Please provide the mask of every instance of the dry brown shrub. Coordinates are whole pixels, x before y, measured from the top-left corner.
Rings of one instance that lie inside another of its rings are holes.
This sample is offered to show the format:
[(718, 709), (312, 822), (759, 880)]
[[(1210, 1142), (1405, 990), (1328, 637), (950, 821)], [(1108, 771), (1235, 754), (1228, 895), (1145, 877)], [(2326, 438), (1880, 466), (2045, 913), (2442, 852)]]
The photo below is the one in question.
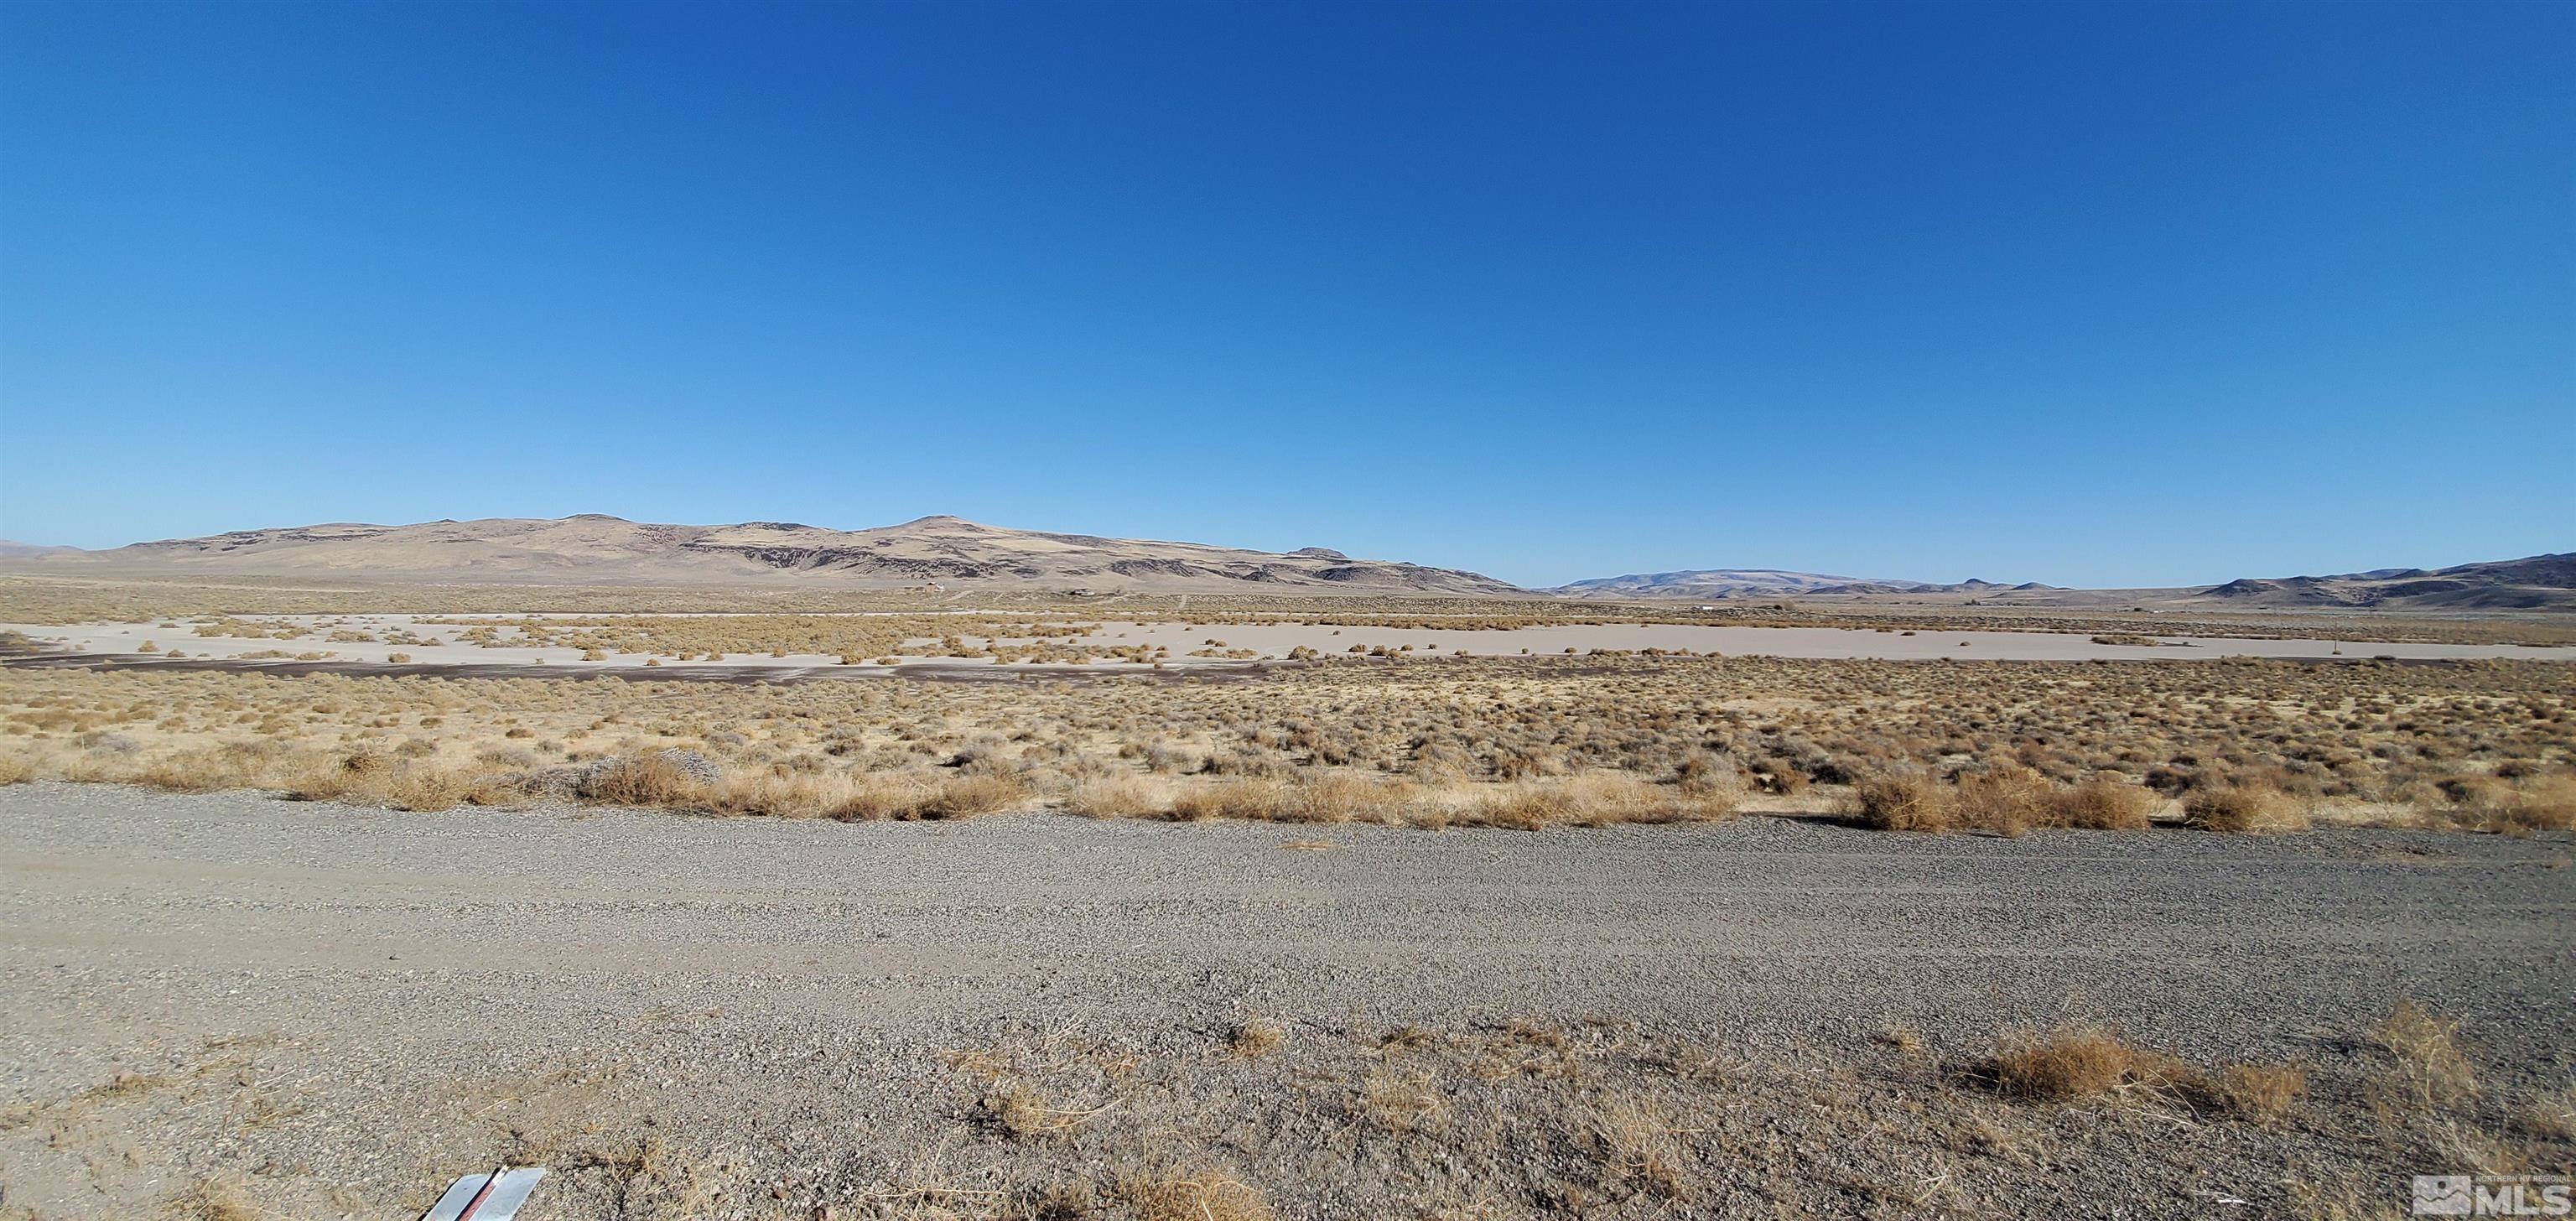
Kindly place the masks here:
[(437, 811), (461, 805), (504, 805), (524, 800), (525, 794), (509, 778), (471, 770), (453, 769), (425, 760), (405, 759), (370, 751), (361, 751), (337, 757), (307, 757), (283, 760), (264, 770), (270, 782), (293, 800), (346, 802), (409, 811)]
[(1145, 777), (1117, 776), (1086, 781), (1078, 785), (1066, 798), (1064, 806), (1070, 812), (1096, 818), (1144, 817), (1168, 812), (1172, 804), (1162, 783)]
[(2020, 1032), (2006, 1036), (1993, 1059), (1992, 1070), (1999, 1086), (2007, 1093), (2045, 1101), (2066, 1101), (2131, 1089), (2172, 1090), (2190, 1079), (2190, 1071), (2169, 1055), (2137, 1047), (2109, 1026), (2066, 1026), (2046, 1033)]
[(764, 816), (794, 819), (832, 817), (853, 799), (853, 786), (846, 776), (768, 773), (730, 774), (710, 791), (704, 804), (708, 812), (727, 816)]
[(942, 784), (918, 809), (919, 817), (930, 819), (960, 818), (1009, 810), (1027, 801), (1031, 796), (1028, 784), (1017, 776), (989, 774), (958, 776)]
[(2481, 804), (2485, 825), (2491, 830), (2525, 832), (2547, 830), (2576, 830), (2576, 776), (2561, 772), (2528, 778), (2492, 790)]
[(369, 752), (357, 752), (335, 757), (314, 757), (303, 760), (286, 775), (281, 787), (291, 799), (309, 801), (337, 800), (357, 792), (377, 772), (388, 764), (382, 756)]
[(592, 801), (631, 806), (675, 806), (704, 802), (710, 789), (674, 761), (654, 755), (616, 761), (582, 782), (577, 795)]
[(2206, 788), (2195, 788), (2184, 799), (2183, 810), (2186, 826), (2223, 833), (2258, 834), (2306, 830), (2310, 816), (2287, 795), (2264, 783), (2247, 781)]
[(2112, 830), (2145, 830), (2159, 801), (2153, 792), (2137, 785), (2101, 780), (2091, 780), (2054, 791), (2048, 799), (2048, 821), (2055, 825), (2083, 829)]
[(926, 779), (908, 774), (857, 774), (850, 778), (848, 794), (827, 812), (825, 816), (841, 821), (869, 821), (912, 817), (932, 796), (932, 786)]
[(1902, 772), (1865, 777), (1851, 790), (1850, 811), (1866, 826), (1875, 830), (1939, 833), (1952, 829), (1955, 821), (1949, 792), (1934, 778), (1920, 773)]
[(1595, 826), (1626, 823), (1657, 823), (1718, 820), (1735, 814), (1735, 794), (1728, 790), (1695, 795), (1678, 786), (1657, 785), (1628, 774), (1590, 773), (1559, 780), (1528, 781), (1507, 785), (1465, 785), (1466, 802), (1452, 817), (1461, 824), (1528, 830), (1557, 826)]
[(1961, 776), (1954, 785), (1946, 785), (1922, 771), (1900, 770), (1863, 778), (1846, 800), (1846, 810), (1871, 829), (1939, 833), (1963, 828), (2016, 836), (2033, 827), (2133, 830), (2147, 828), (2155, 797), (2137, 786), (2098, 780), (2060, 787), (2032, 769), (2015, 764), (2002, 764)]
[(448, 809), (461, 804), (498, 804), (507, 798), (494, 798), (495, 786), (482, 778), (433, 766), (405, 763), (378, 775), (365, 789), (365, 794), (373, 803), (408, 811), (432, 811)]
[(35, 756), (28, 752), (13, 751), (0, 754), (0, 786), (15, 785), (32, 780), (38, 773), (38, 763)]
[(1257, 779), (1218, 783), (1186, 791), (1174, 798), (1171, 808), (1174, 819), (1197, 821), (1220, 818), (1245, 819), (1272, 819), (1292, 805), (1286, 785), (1275, 780)]
[(1379, 782), (1344, 774), (1328, 774), (1303, 778), (1289, 790), (1288, 799), (1276, 816), (1282, 821), (1324, 823), (1336, 823), (1356, 821), (1399, 822), (1401, 808), (1417, 796), (1414, 786), (1400, 782)]
[(1773, 758), (1755, 760), (1750, 766), (1751, 780), (1764, 792), (1782, 796), (1795, 796), (1803, 792), (1810, 786), (1811, 778), (1803, 771), (1784, 760)]
[(2015, 836), (2022, 834), (2043, 810), (2052, 793), (2049, 783), (2035, 772), (2019, 765), (2005, 764), (1959, 777), (1950, 796), (1952, 819), (1961, 826)]
[(1743, 774), (1731, 768), (1720, 766), (1693, 767), (1687, 761), (1677, 776), (1677, 787), (1687, 798), (1703, 803), (1709, 810), (1722, 808), (1725, 813), (1734, 813), (1748, 794), (1748, 784)]
[(249, 759), (240, 754), (216, 748), (186, 751), (152, 760), (132, 775), (133, 782), (151, 788), (176, 792), (207, 792), (251, 786), (256, 779)]

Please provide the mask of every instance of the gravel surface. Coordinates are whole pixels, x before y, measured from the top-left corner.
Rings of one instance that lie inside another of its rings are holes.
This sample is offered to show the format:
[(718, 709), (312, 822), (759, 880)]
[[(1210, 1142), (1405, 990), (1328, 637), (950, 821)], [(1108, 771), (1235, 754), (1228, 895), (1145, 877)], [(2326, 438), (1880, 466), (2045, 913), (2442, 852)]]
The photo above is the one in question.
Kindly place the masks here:
[[(1210, 1162), (1257, 1188), (1280, 1215), (1732, 1215), (1750, 1202), (1821, 1215), (1919, 1210), (2042, 1215), (2200, 1215), (2220, 1195), (2296, 1213), (2303, 1190), (2334, 1184), (2367, 1205), (2408, 1143), (2339, 1150), (2329, 1133), (2197, 1123), (2185, 1134), (2134, 1108), (2034, 1108), (1961, 1083), (2006, 1030), (2099, 1019), (2196, 1062), (2311, 1060), (2328, 1083), (2368, 1067), (2366, 1029), (2403, 996), (2456, 1019), (2495, 1106), (2557, 1089), (2576, 1073), (2576, 881), (2567, 840), (2352, 830), (2260, 838), (2176, 832), (1907, 837), (1792, 819), (1532, 833), (1097, 821), (1033, 814), (934, 824), (735, 821), (557, 807), (405, 814), (270, 799), (33, 783), (0, 790), (0, 1073), (12, 1111), (0, 1128), (0, 1205), (40, 1216), (130, 1216), (236, 1192), (291, 1217), (415, 1215), (449, 1178), (513, 1156), (559, 1167), (524, 1216), (1013, 1215), (1070, 1175), (1112, 1215), (1152, 1215), (1151, 1177), (1202, 1185)], [(1658, 1192), (1644, 1154), (1575, 1167), (1602, 1138), (1576, 1134), (1520, 1157), (1514, 1107), (1606, 1104), (1602, 1097), (1685, 1048), (1733, 1065), (1731, 1115), (1779, 1112), (1728, 1157), (1672, 1134), (1736, 1130), (1659, 1125), (1687, 1173)], [(1571, 1092), (1516, 1101), (1425, 1060), (1421, 1128), (1380, 1087), (1409, 1026), (1466, 1062), (1497, 1047), (1555, 1048)], [(1814, 1106), (1810, 1079), (1840, 1081), (1858, 1116), (1896, 1107), (2016, 1130), (2035, 1160), (1911, 1134), (1839, 1171), (1812, 1161), (1844, 1111)], [(993, 1119), (1015, 1081), (1060, 1091), (1063, 1131)], [(1288, 1049), (1265, 1059), (1228, 1050), (1241, 1023), (1276, 1023)]]

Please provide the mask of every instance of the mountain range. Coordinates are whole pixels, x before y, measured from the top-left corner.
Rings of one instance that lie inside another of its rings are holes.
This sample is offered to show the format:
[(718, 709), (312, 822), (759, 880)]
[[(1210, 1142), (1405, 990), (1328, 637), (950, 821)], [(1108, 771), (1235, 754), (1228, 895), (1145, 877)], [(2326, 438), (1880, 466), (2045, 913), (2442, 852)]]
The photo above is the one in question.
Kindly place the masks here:
[(240, 531), (93, 551), (0, 541), (0, 568), (11, 572), (161, 577), (303, 576), (385, 581), (625, 585), (803, 585), (822, 588), (984, 590), (1055, 592), (1370, 594), (1673, 600), (1800, 599), (2058, 607), (2129, 605), (2282, 609), (2576, 610), (2576, 552), (2431, 569), (2394, 568), (2336, 575), (2239, 579), (2207, 587), (2070, 591), (2044, 585), (1871, 579), (1771, 569), (1700, 569), (1588, 579), (1549, 589), (1524, 589), (1474, 572), (1350, 556), (1321, 546), (1276, 553), (1201, 544), (1008, 529), (938, 515), (874, 529), (846, 530), (767, 520), (709, 527), (644, 523), (585, 513), (570, 518), (450, 520), (399, 526), (344, 523)]
[(1353, 557), (1318, 546), (1277, 554), (1194, 544), (1005, 529), (937, 515), (883, 528), (846, 531), (782, 521), (709, 526), (660, 525), (586, 513), (562, 519), (489, 519), (394, 526), (344, 523), (242, 531), (99, 550), (0, 548), (0, 561), (19, 571), (145, 575), (302, 575), (376, 579), (571, 584), (753, 584), (793, 582), (833, 588), (882, 589), (924, 586), (1177, 593), (1279, 591), (1327, 593), (1519, 594), (1517, 588), (1478, 574)]
[(2202, 597), (2238, 605), (2272, 607), (2379, 607), (2423, 609), (2576, 609), (2576, 553), (2557, 553), (2506, 561), (2478, 562), (2431, 570), (2409, 568), (2376, 570), (2333, 576), (2235, 580), (2203, 591)]
[(1544, 591), (1555, 596), (1581, 598), (1715, 599), (1799, 595), (1831, 596), (1900, 593), (1976, 593), (1991, 590), (2041, 591), (2052, 588), (2036, 583), (2008, 586), (1977, 579), (1951, 584), (1891, 579), (1868, 579), (1768, 569), (1719, 569), (1640, 574), (1582, 580)]

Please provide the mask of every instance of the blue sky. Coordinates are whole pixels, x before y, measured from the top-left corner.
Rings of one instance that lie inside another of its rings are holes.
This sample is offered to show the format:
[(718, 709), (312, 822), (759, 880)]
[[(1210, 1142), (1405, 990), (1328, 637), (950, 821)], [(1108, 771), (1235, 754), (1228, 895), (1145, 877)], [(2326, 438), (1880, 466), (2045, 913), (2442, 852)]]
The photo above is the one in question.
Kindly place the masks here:
[(2456, 562), (2576, 547), (2576, 4), (1325, 4), (516, 5), (44, 4), (0, 5), (0, 536), (90, 547), (264, 525), (607, 512), (640, 520), (878, 525), (936, 512), (1016, 526), (1408, 558), (1534, 583), (1669, 568), (1767, 566), (1889, 577), (2128, 585)]

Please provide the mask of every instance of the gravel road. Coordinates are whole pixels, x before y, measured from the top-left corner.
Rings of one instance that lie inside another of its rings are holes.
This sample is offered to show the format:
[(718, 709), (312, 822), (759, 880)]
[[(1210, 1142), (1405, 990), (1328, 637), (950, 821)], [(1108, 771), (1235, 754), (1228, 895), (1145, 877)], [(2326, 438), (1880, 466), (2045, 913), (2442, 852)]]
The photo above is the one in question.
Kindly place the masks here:
[[(2178, 831), (1908, 838), (1811, 820), (1518, 833), (1093, 821), (1039, 814), (931, 824), (792, 823), (559, 808), (407, 814), (269, 799), (31, 783), (0, 790), (0, 1077), (14, 1110), (0, 1128), (0, 1204), (38, 1216), (124, 1216), (233, 1191), (293, 1217), (414, 1215), (447, 1179), (514, 1154), (562, 1169), (524, 1216), (999, 1214), (1036, 1179), (1123, 1156), (1208, 1155), (1258, 1184), (1282, 1216), (1396, 1215), (1445, 1191), (1498, 1215), (1619, 1207), (1626, 1195), (1597, 1190), (1576, 1206), (1522, 1183), (1478, 1196), (1466, 1140), (1417, 1166), (1394, 1139), (1372, 1173), (1350, 1109), (1305, 1077), (1383, 1071), (1383, 1052), (1327, 1052), (1372, 1031), (1618, 1030), (1613, 1050), (1684, 1044), (1754, 1063), (1861, 1072), (1895, 1029), (1962, 1063), (2006, 1029), (2100, 1019), (2198, 1062), (2361, 1055), (2357, 1033), (2404, 995), (2460, 1020), (2491, 1099), (2543, 1093), (2576, 1072), (2576, 881), (2567, 840), (2349, 830), (2257, 839)], [(1167, 1109), (1156, 1141), (1080, 1117), (1062, 1138), (992, 1130), (990, 1097), (954, 1079), (965, 1047), (989, 1048), (1034, 1081), (1046, 1056), (1068, 1091)], [(2195, 1167), (2094, 1164), (2101, 1215), (2193, 1215), (2198, 1178), (2236, 1154), (2198, 1151)], [(1927, 1208), (2082, 1215), (2062, 1200), (2019, 1209), (1996, 1193), (2034, 1172), (1999, 1160), (1987, 1180), (1945, 1170)], [(1718, 1215), (1779, 1190), (1716, 1183), (1668, 1191), (1658, 1211)], [(1242, 1022), (1276, 1022), (1291, 1050), (1259, 1065), (1222, 1050)], [(2210, 1190), (2260, 1192), (2296, 1138), (2242, 1150), (2247, 1181)], [(1463, 1086), (1436, 1113), (1465, 1125), (1476, 1103)], [(1274, 1062), (1296, 1088), (1238, 1078)], [(1938, 1072), (1854, 1088), (1929, 1089)], [(1974, 1098), (2009, 1119), (2033, 1108)]]

